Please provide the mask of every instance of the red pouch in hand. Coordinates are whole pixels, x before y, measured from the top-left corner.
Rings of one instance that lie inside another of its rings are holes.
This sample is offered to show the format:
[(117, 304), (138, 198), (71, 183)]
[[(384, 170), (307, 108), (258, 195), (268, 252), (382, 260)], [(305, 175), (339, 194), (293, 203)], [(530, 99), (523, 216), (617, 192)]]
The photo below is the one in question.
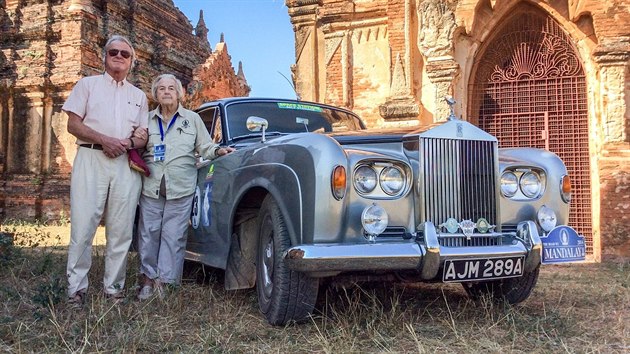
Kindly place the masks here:
[(147, 165), (140, 155), (137, 149), (132, 149), (128, 151), (128, 156), (129, 166), (134, 170), (145, 175), (146, 177), (150, 177), (150, 171)]

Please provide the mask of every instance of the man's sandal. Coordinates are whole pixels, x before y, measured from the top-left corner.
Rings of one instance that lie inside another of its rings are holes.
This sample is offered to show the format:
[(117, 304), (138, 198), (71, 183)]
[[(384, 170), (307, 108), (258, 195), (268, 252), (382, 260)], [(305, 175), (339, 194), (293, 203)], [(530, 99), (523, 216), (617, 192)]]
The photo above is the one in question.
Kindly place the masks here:
[(80, 292), (77, 292), (72, 296), (68, 298), (68, 304), (73, 307), (77, 308), (81, 308), (84, 304), (85, 303), (86, 293), (84, 292), (78, 291)]

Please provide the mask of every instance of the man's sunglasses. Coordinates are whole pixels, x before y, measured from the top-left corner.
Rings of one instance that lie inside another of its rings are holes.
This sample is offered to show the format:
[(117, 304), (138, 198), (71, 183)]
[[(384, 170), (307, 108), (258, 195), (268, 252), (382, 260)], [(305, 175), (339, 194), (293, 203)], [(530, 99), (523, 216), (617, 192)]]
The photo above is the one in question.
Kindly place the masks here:
[(116, 57), (120, 52), (120, 54), (123, 58), (127, 59), (131, 57), (131, 53), (129, 51), (123, 50), (113, 49), (109, 49), (107, 52), (109, 56), (114, 57)]

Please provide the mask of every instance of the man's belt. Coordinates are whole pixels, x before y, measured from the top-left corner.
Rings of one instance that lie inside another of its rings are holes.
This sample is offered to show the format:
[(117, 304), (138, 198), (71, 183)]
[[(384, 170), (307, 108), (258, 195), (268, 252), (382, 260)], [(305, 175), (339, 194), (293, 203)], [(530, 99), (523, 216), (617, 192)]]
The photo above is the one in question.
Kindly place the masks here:
[(102, 145), (98, 144), (81, 144), (78, 146), (82, 147), (91, 148), (89, 149), (103, 150), (103, 149)]

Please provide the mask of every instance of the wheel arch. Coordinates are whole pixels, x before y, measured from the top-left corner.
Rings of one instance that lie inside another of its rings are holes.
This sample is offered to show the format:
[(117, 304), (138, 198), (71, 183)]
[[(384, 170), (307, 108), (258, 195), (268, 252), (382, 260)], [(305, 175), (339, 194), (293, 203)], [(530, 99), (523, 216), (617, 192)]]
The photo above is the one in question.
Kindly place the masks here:
[[(229, 290), (252, 288), (256, 283), (255, 261), (258, 242), (257, 233), (258, 229), (257, 220), (261, 206), (266, 197), (271, 195), (284, 216), (292, 244), (296, 244), (301, 237), (301, 227), (301, 218), (294, 217), (302, 213), (296, 213), (299, 209), (295, 208), (295, 202), (301, 209), (301, 199), (299, 192), (291, 196), (297, 200), (289, 200), (286, 196), (290, 190), (299, 190), (299, 185), (295, 178), (295, 185), (283, 184), (281, 188), (264, 177), (257, 177), (244, 184), (239, 190), (238, 196), (235, 200), (228, 231), (230, 244), (227, 259), (225, 283), (225, 288)], [(295, 212), (290, 212), (292, 206)]]

